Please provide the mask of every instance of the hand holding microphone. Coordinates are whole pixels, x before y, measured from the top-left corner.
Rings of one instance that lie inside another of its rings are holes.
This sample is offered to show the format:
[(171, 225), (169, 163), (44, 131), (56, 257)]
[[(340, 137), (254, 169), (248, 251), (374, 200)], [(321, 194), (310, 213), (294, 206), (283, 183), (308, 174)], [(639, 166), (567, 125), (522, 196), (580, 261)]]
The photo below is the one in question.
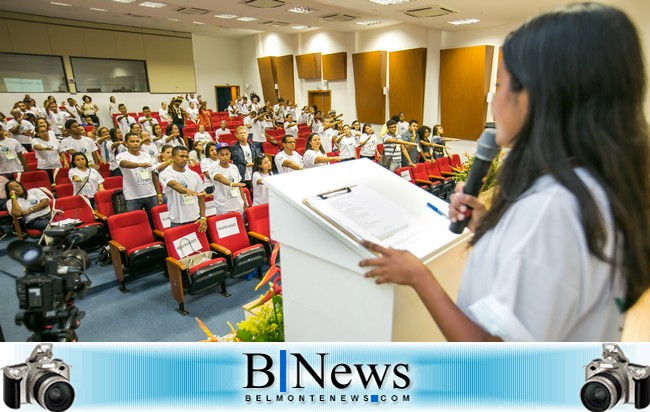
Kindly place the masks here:
[[(472, 216), (472, 208), (483, 208), (483, 203), (476, 198), (482, 188), (484, 179), (487, 175), (490, 169), (493, 160), (499, 152), (500, 148), (495, 141), (495, 129), (491, 128), (486, 128), (481, 135), (478, 141), (477, 153), (471, 167), (466, 183), (457, 192), (453, 197), (454, 198), (450, 206), (450, 217), (456, 220), (451, 223), (449, 229), (452, 233), (459, 234), (464, 230)], [(463, 220), (457, 220), (458, 212), (464, 215)], [(458, 193), (462, 188), (462, 194)]]

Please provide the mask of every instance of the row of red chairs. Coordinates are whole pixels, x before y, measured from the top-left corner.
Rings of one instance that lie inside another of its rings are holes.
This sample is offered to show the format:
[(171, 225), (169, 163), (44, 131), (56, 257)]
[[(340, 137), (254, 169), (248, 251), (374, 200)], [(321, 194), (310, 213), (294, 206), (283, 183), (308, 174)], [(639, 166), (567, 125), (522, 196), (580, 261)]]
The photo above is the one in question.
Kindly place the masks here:
[(445, 198), (449, 196), (455, 187), (455, 183), (453, 179), (455, 169), (462, 167), (462, 163), (458, 154), (454, 154), (449, 157), (441, 157), (430, 163), (418, 163), (411, 167), (401, 167), (396, 169), (395, 173), (414, 184), (428, 190), (437, 196)]
[[(177, 311), (183, 315), (189, 314), (185, 309), (185, 294), (199, 294), (220, 285), (222, 294), (228, 296), (225, 279), (245, 276), (261, 268), (271, 254), (271, 245), (268, 215), (268, 205), (261, 205), (245, 209), (249, 228), (247, 233), (241, 214), (235, 212), (209, 217), (207, 221), (208, 231), (202, 233), (194, 223), (152, 232), (144, 211), (137, 211), (114, 215), (108, 218), (108, 226), (112, 241), (108, 241), (116, 277), (120, 285), (120, 290), (126, 292), (125, 276), (138, 277), (154, 272), (167, 269), (172, 294), (178, 305)], [(197, 257), (195, 263), (184, 260), (188, 255)], [(227, 225), (229, 229), (226, 233), (220, 226)], [(159, 212), (166, 208), (162, 205), (157, 207)]]

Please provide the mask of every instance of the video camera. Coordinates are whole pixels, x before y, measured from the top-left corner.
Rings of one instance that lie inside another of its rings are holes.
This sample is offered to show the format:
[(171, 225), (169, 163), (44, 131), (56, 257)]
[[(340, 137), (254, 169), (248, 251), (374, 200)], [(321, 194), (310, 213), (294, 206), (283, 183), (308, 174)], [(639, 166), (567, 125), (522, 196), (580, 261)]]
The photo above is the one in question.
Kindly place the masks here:
[[(93, 236), (92, 230), (76, 230), (72, 225), (45, 229), (44, 235), (50, 239), (50, 244), (44, 247), (32, 242), (21, 240), (14, 241), (8, 247), (8, 256), (25, 267), (25, 276), (16, 280), (16, 290), (21, 311), (16, 316), (16, 324), (26, 326), (33, 334), (28, 341), (77, 341), (77, 336), (75, 331), (86, 312), (79, 311), (74, 304), (75, 297), (83, 298), (92, 284), (85, 272), (91, 261), (87, 253), (79, 249), (72, 249), (72, 245)], [(66, 250), (64, 244), (71, 244)]]

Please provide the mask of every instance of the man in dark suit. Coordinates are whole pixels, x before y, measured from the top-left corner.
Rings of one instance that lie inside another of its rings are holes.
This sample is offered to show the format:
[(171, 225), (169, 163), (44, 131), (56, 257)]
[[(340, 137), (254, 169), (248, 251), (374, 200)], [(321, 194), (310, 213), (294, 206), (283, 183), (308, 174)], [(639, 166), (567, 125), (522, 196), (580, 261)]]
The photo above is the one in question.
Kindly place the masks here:
[(253, 161), (260, 153), (258, 149), (253, 144), (252, 140), (248, 140), (248, 132), (245, 126), (241, 125), (236, 128), (236, 136), (238, 140), (231, 147), (231, 155), (232, 163), (237, 166), (245, 184), (252, 194), (252, 171)]

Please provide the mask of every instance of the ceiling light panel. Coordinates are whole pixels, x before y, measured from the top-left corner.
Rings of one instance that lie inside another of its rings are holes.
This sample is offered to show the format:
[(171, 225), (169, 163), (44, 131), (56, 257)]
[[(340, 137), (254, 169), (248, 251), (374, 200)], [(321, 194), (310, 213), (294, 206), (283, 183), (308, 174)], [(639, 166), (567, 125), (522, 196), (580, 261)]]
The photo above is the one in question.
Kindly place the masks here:
[(167, 6), (167, 4), (158, 2), (146, 1), (144, 2), (139, 4), (140, 6), (152, 8), (161, 8)]
[(240, 17), (238, 15), (230, 14), (220, 14), (218, 15), (214, 15), (214, 17), (224, 19), (232, 19)]
[(367, 21), (363, 21), (357, 22), (357, 24), (369, 26), (370, 25), (374, 25), (382, 23), (380, 22), (382, 21), (372, 20), (365, 20)]
[(288, 12), (290, 12), (302, 14), (307, 14), (319, 11), (316, 9), (308, 7), (301, 6), (299, 7), (295, 7), (288, 10)]
[(297, 26), (292, 26), (293, 30), (294, 29), (300, 30), (307, 29), (311, 28), (311, 26), (299, 25)]
[(203, 22), (193, 21), (194, 24), (200, 25), (204, 25), (205, 23)]
[(413, 1), (415, 0), (368, 0), (372, 2), (383, 5), (396, 5), (408, 3)]
[(71, 7), (71, 4), (56, 2), (50, 2), (50, 4), (60, 6)]
[(475, 24), (480, 22), (480, 20), (478, 19), (461, 19), (463, 20), (458, 20), (450, 21), (447, 23), (454, 25), (458, 25)]
[(132, 3), (136, 1), (137, 0), (112, 0), (113, 2), (122, 3)]
[(249, 17), (240, 17), (236, 19), (239, 21), (248, 22), (259, 20), (257, 18)]
[(106, 9), (96, 8), (90, 8), (90, 10), (104, 12), (108, 11)]

